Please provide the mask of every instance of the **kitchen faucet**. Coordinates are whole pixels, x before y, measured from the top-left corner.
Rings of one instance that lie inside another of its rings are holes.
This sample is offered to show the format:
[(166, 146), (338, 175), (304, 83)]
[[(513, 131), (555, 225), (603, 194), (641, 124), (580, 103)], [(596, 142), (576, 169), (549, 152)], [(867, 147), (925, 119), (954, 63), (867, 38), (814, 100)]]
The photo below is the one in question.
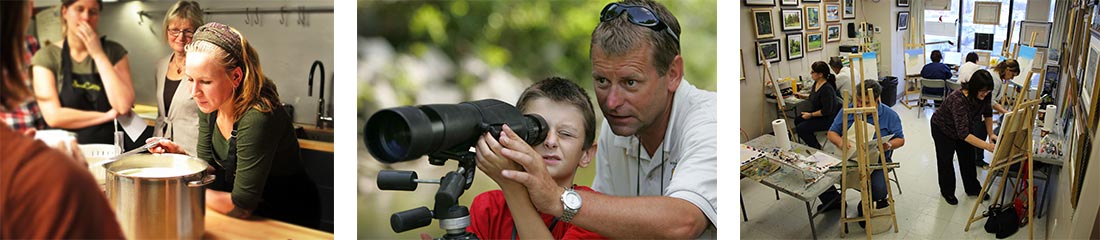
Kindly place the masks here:
[(320, 68), (320, 72), (321, 78), (320, 77), (319, 98), (319, 102), (317, 111), (316, 128), (324, 128), (327, 126), (331, 127), (333, 124), (333, 116), (325, 116), (326, 108), (324, 95), (325, 87), (325, 72), (323, 63), (318, 60), (313, 62), (310, 70), (308, 83), (309, 87), (309, 96), (312, 96), (313, 88), (313, 81), (314, 73), (317, 68)]

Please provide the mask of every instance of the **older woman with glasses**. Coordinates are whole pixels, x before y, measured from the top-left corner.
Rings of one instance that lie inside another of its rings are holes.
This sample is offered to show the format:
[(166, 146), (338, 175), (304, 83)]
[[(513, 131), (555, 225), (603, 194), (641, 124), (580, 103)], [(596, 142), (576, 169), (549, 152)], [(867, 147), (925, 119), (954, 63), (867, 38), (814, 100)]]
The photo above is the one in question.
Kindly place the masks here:
[(192, 99), (189, 92), (193, 84), (185, 80), (186, 76), (183, 72), (186, 53), (183, 47), (190, 43), (197, 27), (204, 24), (203, 13), (198, 3), (193, 1), (178, 1), (167, 12), (163, 22), (164, 35), (173, 52), (158, 62), (155, 81), (158, 112), (154, 134), (157, 137), (166, 137), (174, 140), (184, 151), (195, 154), (198, 134), (198, 115), (199, 109)]

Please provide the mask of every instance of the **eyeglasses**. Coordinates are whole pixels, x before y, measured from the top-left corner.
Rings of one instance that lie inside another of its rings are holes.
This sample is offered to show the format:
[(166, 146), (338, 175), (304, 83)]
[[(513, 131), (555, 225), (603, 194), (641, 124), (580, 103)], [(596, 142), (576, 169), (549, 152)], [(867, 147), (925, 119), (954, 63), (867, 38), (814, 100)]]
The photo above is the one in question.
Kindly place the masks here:
[(167, 31), (170, 37), (177, 37), (181, 35), (181, 32), (185, 38), (192, 38), (195, 32), (191, 30), (170, 29)]
[(642, 6), (625, 5), (617, 3), (609, 3), (601, 12), (600, 22), (605, 22), (610, 21), (618, 17), (625, 12), (627, 13), (628, 19), (633, 24), (646, 27), (659, 32), (663, 31), (667, 33), (679, 44), (678, 36), (664, 23), (654, 14), (652, 10), (646, 7)]

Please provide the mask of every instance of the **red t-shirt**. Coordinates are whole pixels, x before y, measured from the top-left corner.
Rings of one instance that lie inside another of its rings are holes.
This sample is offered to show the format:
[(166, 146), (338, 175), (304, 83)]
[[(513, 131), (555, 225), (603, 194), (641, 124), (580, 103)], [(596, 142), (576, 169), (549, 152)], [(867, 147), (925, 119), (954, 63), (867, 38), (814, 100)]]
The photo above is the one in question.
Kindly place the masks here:
[[(510, 210), (507, 206), (502, 190), (493, 190), (477, 195), (471, 205), (470, 210), (471, 225), (466, 230), (475, 234), (481, 239), (513, 239), (514, 223)], [(598, 234), (575, 226), (565, 221), (557, 220), (553, 228), (549, 230), (555, 239), (606, 239)], [(548, 228), (555, 219), (552, 215), (544, 214), (540, 214), (544, 222)], [(583, 186), (576, 186), (574, 190), (596, 192), (590, 188)], [(520, 237), (515, 236), (516, 240)]]

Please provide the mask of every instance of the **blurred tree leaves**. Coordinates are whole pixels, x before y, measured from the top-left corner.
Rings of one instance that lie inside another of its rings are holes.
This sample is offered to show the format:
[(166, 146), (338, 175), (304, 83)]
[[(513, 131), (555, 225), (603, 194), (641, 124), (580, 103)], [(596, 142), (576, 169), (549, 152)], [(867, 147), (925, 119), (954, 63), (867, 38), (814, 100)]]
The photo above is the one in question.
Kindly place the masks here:
[[(399, 51), (416, 55), (425, 44), (438, 47), (457, 63), (465, 57), (473, 56), (481, 59), (492, 68), (504, 68), (515, 75), (532, 81), (551, 76), (561, 76), (577, 82), (591, 90), (589, 50), (591, 32), (597, 23), (599, 11), (609, 2), (605, 1), (560, 0), (508, 1), (456, 0), (452, 1), (359, 1), (359, 35), (366, 37), (384, 36)], [(715, 91), (717, 78), (716, 33), (717, 29), (716, 4), (713, 0), (679, 0), (675, 1), (662, 1), (677, 17), (682, 27), (682, 54), (685, 58), (686, 78), (698, 87)], [(458, 72), (453, 81), (463, 87), (472, 86), (468, 73)]]

